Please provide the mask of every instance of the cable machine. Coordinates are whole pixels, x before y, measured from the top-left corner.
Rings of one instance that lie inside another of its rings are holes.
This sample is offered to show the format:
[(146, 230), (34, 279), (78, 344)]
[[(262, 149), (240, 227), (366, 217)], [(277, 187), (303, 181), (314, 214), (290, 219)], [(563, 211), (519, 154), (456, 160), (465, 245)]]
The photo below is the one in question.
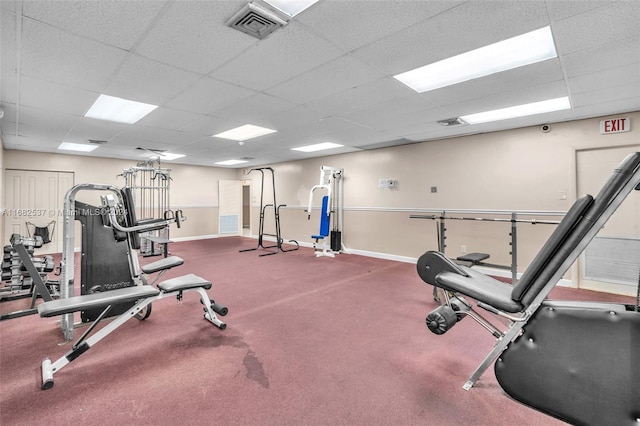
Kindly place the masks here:
[[(275, 251), (269, 251), (258, 256), (266, 256), (276, 254), (281, 251), (286, 252), (298, 250), (299, 246), (298, 242), (294, 240), (289, 240), (289, 243), (295, 244), (295, 248), (286, 249), (282, 246), (283, 240), (281, 236), (280, 215), (280, 207), (286, 207), (286, 204), (278, 205), (276, 200), (275, 175), (274, 169), (270, 167), (252, 168), (247, 174), (258, 170), (261, 174), (261, 185), (260, 208), (258, 243), (256, 247), (254, 248), (240, 250), (240, 252), (253, 251), (260, 248), (267, 249), (271, 249), (275, 248)], [(273, 195), (273, 203), (264, 205), (264, 190), (265, 170), (271, 172)], [(275, 229), (275, 234), (268, 234), (264, 232), (265, 217), (265, 213), (268, 207), (274, 207)], [(264, 235), (276, 237), (276, 241), (275, 245), (264, 246)]]
[[(160, 156), (143, 162), (139, 162), (136, 166), (125, 170), (120, 174), (125, 180), (125, 187), (130, 188), (133, 195), (137, 216), (141, 221), (165, 219), (165, 212), (170, 211), (170, 193), (171, 169), (162, 168), (160, 162)], [(167, 245), (170, 241), (169, 236), (169, 227), (158, 231), (150, 231), (141, 235), (140, 253), (145, 256), (167, 255)]]
[[(310, 191), (308, 209), (308, 218), (310, 221), (312, 208), (314, 191), (319, 190), (325, 190), (326, 192), (322, 199), (319, 234), (310, 236), (315, 240), (314, 247), (316, 257), (334, 257), (336, 253), (340, 253), (343, 249), (342, 238), (343, 210), (343, 184), (342, 186), (343, 169), (325, 166), (321, 166), (320, 180), (319, 184), (314, 186)], [(330, 232), (331, 216), (335, 212), (333, 223)], [(330, 248), (327, 246), (326, 237), (330, 236)], [(316, 246), (322, 239), (322, 248), (320, 249)]]

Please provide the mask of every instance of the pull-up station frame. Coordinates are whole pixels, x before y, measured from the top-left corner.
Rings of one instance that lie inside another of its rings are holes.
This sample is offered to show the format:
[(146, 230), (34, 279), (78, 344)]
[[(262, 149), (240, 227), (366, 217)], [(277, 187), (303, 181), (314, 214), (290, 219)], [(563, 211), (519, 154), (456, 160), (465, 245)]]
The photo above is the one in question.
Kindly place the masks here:
[[(287, 249), (283, 247), (283, 240), (281, 236), (280, 215), (280, 207), (286, 207), (286, 203), (278, 205), (276, 199), (275, 172), (273, 168), (267, 167), (249, 169), (248, 174), (254, 171), (261, 172), (260, 209), (260, 213), (258, 239), (258, 245), (254, 248), (240, 250), (240, 252), (254, 251), (260, 248), (267, 249), (271, 249), (275, 248), (275, 251), (268, 251), (258, 256), (266, 256), (276, 254), (279, 252), (286, 252), (298, 250), (299, 246), (298, 242), (294, 240), (288, 240), (289, 243), (295, 244), (295, 247)], [(271, 173), (273, 196), (273, 203), (268, 204), (264, 204), (264, 198), (265, 170)], [(265, 213), (268, 207), (273, 207), (274, 211), (275, 229), (275, 234), (268, 234), (264, 232), (265, 217)], [(275, 237), (275, 244), (264, 246), (264, 236), (270, 236)]]

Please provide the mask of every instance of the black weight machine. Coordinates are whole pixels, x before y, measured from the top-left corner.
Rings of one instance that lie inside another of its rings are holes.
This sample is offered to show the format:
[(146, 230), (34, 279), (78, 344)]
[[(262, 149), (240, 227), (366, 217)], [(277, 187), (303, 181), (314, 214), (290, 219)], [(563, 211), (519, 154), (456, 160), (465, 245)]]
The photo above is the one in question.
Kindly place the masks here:
[[(288, 240), (289, 243), (295, 244), (295, 247), (287, 249), (283, 247), (283, 238), (281, 237), (280, 214), (280, 207), (286, 207), (286, 204), (278, 205), (276, 200), (275, 173), (273, 168), (269, 167), (255, 168), (249, 170), (248, 174), (254, 171), (259, 171), (261, 174), (261, 185), (260, 208), (258, 242), (256, 247), (254, 248), (240, 250), (240, 252), (254, 251), (260, 248), (265, 249), (276, 249), (259, 255), (260, 257), (276, 254), (281, 251), (286, 252), (294, 251), (299, 249), (299, 245), (297, 241), (293, 240)], [(264, 205), (264, 191), (265, 169), (271, 173), (273, 194), (273, 203)], [(264, 232), (265, 216), (266, 210), (270, 207), (274, 207), (275, 234), (268, 234)], [(275, 244), (264, 246), (264, 235), (275, 237)]]
[[(514, 399), (548, 414), (573, 424), (614, 425), (636, 425), (640, 420), (640, 289), (635, 305), (618, 303), (563, 301), (549, 301), (547, 296), (633, 189), (640, 190), (640, 152), (627, 156), (609, 178), (596, 196), (585, 195), (574, 203), (517, 283), (513, 286), (456, 263), (439, 251), (427, 251), (417, 261), (417, 272), (424, 282), (442, 290), (444, 297), (442, 305), (427, 315), (426, 324), (434, 334), (443, 334), (464, 318), (471, 317), (496, 337), (496, 344), (463, 386), (468, 391), (492, 363), (500, 386)], [(504, 331), (475, 312), (471, 299), (478, 307), (509, 321), (508, 328)]]
[[(53, 376), (131, 318), (143, 320), (150, 315), (152, 302), (169, 297), (174, 297), (181, 301), (185, 293), (198, 293), (204, 312), (204, 318), (220, 329), (225, 329), (227, 325), (216, 316), (224, 316), (229, 312), (226, 307), (210, 299), (206, 291), (213, 287), (211, 282), (194, 274), (189, 274), (158, 282), (160, 277), (169, 269), (183, 264), (184, 260), (176, 256), (170, 256), (140, 267), (135, 249), (139, 246), (140, 233), (159, 230), (174, 223), (178, 226), (184, 218), (180, 210), (166, 214), (164, 219), (156, 219), (149, 221), (137, 221), (130, 188), (120, 189), (111, 185), (81, 184), (70, 189), (65, 196), (64, 245), (63, 259), (61, 263), (61, 299), (45, 301), (36, 308), (41, 317), (63, 316), (61, 323), (66, 341), (72, 340), (74, 328), (73, 316), (75, 312), (82, 312), (84, 322), (91, 323), (67, 353), (55, 361), (46, 358), (42, 363), (42, 389), (50, 389), (53, 385)], [(88, 269), (82, 277), (82, 295), (74, 296), (74, 248), (74, 220), (80, 220), (83, 230), (82, 269)], [(76, 194), (82, 190), (105, 191), (106, 195), (101, 196), (102, 204), (98, 207), (75, 201)], [(102, 328), (97, 328), (104, 318), (116, 317)], [(152, 274), (156, 274), (153, 280), (147, 279)]]

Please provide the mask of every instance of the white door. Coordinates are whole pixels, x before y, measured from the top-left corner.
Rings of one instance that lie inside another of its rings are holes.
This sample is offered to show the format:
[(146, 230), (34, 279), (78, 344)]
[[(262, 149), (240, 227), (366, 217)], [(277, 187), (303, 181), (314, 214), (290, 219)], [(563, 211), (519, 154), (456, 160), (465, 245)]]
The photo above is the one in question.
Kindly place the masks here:
[(242, 181), (235, 181), (219, 180), (219, 197), (218, 201), (219, 207), (219, 236), (226, 236), (241, 235), (242, 225), (242, 213), (243, 209), (242, 196)]
[(5, 173), (5, 201), (4, 226), (7, 243), (12, 234), (18, 234), (24, 236), (34, 235), (35, 227), (45, 227), (49, 229), (51, 242), (36, 250), (37, 254), (62, 252), (62, 213), (64, 197), (68, 189), (73, 186), (74, 176), (72, 172), (60, 172), (17, 170), (7, 169)]
[[(633, 191), (611, 217), (605, 226), (597, 235), (579, 259), (579, 274), (578, 287), (621, 294), (635, 295), (639, 277), (640, 259), (640, 191)], [(640, 145), (637, 146), (578, 151), (576, 167), (578, 196), (588, 193), (595, 196), (611, 173), (629, 153), (640, 151)]]

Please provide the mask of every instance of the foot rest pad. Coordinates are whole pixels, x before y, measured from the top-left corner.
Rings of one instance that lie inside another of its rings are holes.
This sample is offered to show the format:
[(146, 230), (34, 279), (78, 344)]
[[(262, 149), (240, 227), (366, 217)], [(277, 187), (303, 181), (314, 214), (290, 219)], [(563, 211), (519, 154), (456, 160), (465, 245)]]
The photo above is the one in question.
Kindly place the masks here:
[(197, 288), (203, 288), (207, 290), (211, 288), (212, 283), (194, 274), (190, 274), (166, 280), (161, 282), (157, 285), (159, 289), (166, 293)]
[(169, 256), (169, 257), (147, 264), (142, 267), (142, 272), (148, 274), (157, 272), (179, 266), (183, 264), (184, 260), (177, 256)]

